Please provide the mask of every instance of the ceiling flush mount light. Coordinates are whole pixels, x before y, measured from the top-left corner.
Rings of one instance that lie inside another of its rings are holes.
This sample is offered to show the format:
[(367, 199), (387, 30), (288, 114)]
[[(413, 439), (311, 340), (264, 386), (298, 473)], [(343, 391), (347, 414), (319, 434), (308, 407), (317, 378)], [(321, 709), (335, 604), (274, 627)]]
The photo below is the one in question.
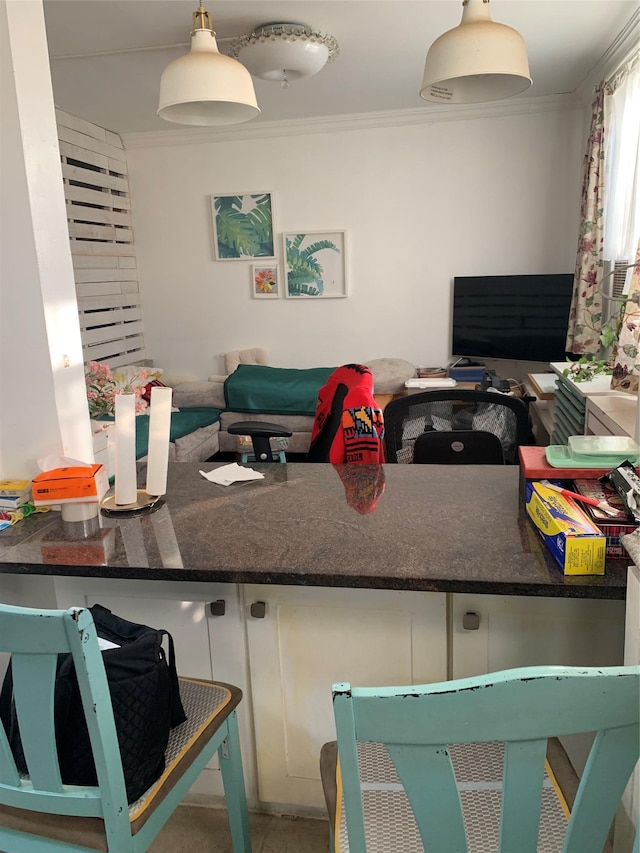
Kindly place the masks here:
[(235, 39), (231, 44), (229, 53), (246, 67), (254, 77), (279, 82), (285, 87), (293, 80), (316, 74), (339, 54), (338, 42), (332, 36), (319, 33), (304, 25), (289, 23), (274, 23), (261, 26), (248, 35)]
[(447, 102), (457, 104), (476, 103), (502, 99), (524, 92), (531, 84), (526, 47), (522, 36), (513, 28), (492, 21), (489, 10), (489, 0), (463, 0), (463, 13), (461, 23), (438, 38), (428, 51), (420, 96), (426, 100), (439, 103)]
[(179, 124), (203, 126), (236, 124), (251, 119), (260, 114), (251, 77), (245, 67), (235, 60), (219, 53), (208, 12), (201, 5), (193, 15), (191, 52), (168, 64), (161, 75), (158, 115), (165, 120)]

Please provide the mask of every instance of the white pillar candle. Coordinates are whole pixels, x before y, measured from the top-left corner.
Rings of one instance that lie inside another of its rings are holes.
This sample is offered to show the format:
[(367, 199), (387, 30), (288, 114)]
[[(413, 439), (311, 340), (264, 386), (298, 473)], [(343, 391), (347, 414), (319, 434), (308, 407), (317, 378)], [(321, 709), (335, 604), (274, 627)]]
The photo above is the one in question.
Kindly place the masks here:
[(136, 398), (134, 394), (116, 394), (115, 400), (115, 505), (125, 505), (137, 502), (137, 478), (135, 448), (135, 406)]
[(151, 391), (148, 453), (146, 490), (149, 495), (157, 496), (166, 494), (170, 429), (172, 389), (165, 387), (153, 387)]

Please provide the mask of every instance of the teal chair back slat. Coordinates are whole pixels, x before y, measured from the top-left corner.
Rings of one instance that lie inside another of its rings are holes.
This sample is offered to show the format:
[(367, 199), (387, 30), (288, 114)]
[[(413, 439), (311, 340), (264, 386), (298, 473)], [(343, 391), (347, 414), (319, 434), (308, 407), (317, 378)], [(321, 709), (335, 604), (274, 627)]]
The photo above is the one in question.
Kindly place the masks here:
[[(633, 771), (638, 758), (639, 740), (638, 725), (597, 732), (577, 795), (565, 841), (564, 853), (598, 853), (602, 851), (609, 828), (606, 824), (606, 815), (610, 815), (612, 819), (629, 777)], [(640, 696), (636, 696), (636, 701), (640, 706)]]
[(503, 853), (536, 853), (538, 841), (547, 739), (555, 736), (596, 731), (597, 735), (580, 784), (565, 837), (564, 853), (588, 853), (601, 851), (619, 800), (640, 754), (640, 666), (593, 669), (542, 667), (518, 669), (433, 685), (375, 688), (353, 688), (348, 684), (334, 684), (334, 709), (346, 821), (350, 853), (366, 853), (366, 831), (356, 742), (371, 742), (384, 744), (407, 794), (425, 850), (468, 851), (459, 791), (446, 745), (505, 742), (499, 850)]
[(446, 744), (428, 746), (387, 744), (387, 750), (405, 790), (413, 811), (418, 829), (423, 840), (428, 839), (432, 850), (446, 850), (452, 853), (466, 853), (467, 849), (463, 816), (454, 771)]
[(13, 655), (12, 668), (14, 699), (20, 724), (20, 731), (27, 768), (34, 789), (56, 793), (61, 793), (63, 789), (54, 734), (54, 707), (53, 700), (56, 674), (57, 654), (28, 653)]
[[(354, 716), (354, 707), (352, 702), (345, 701), (334, 693), (334, 713), (337, 730), (341, 731), (343, 735), (339, 756), (339, 763), (345, 802), (356, 803), (361, 803), (361, 796), (359, 766), (357, 751), (357, 740)], [(350, 853), (364, 853), (366, 849), (364, 819), (362, 807), (347, 809), (346, 816), (349, 837)], [(344, 685), (333, 685), (333, 691), (336, 687)]]
[(14, 788), (20, 784), (19, 776), (15, 761), (11, 750), (9, 744), (7, 736), (2, 725), (0, 725), (0, 786), (7, 788)]
[[(541, 810), (541, 801), (544, 778), (547, 742), (545, 738), (531, 741), (516, 741), (505, 744), (503, 772), (503, 792), (500, 831), (500, 850), (508, 851), (517, 850), (521, 853), (536, 853)], [(526, 839), (530, 842), (528, 848), (522, 839)]]
[[(381, 730), (378, 698), (384, 699), (385, 717), (395, 721), (396, 742), (415, 743), (424, 742), (424, 725), (428, 722), (430, 743), (454, 742), (461, 743), (483, 741), (529, 740), (547, 737), (549, 730), (555, 730), (555, 736), (623, 726), (635, 722), (629, 708), (634, 706), (638, 697), (637, 683), (629, 668), (590, 669), (553, 667), (534, 667), (509, 670), (456, 681), (456, 690), (451, 689), (451, 682), (430, 685), (383, 688), (357, 688), (356, 724), (363, 740), (376, 740), (370, 735)], [(617, 671), (624, 675), (616, 684), (615, 693), (621, 697), (620, 704), (612, 707), (609, 698), (612, 676)], [(408, 702), (407, 697), (420, 697), (438, 695), (437, 706), (428, 701)], [(496, 713), (497, 708), (509, 709), (509, 713)], [(544, 673), (558, 674), (556, 681)], [(565, 714), (559, 714), (559, 708), (565, 708)]]

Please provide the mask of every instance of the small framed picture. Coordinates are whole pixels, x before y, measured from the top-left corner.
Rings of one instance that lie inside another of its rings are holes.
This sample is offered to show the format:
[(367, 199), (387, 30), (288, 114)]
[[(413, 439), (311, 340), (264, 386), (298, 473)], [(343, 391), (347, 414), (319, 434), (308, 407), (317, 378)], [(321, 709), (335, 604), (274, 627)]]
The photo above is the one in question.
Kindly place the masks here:
[(299, 231), (283, 235), (285, 266), (285, 298), (338, 298), (347, 296), (346, 265), (346, 231)]
[(273, 203), (272, 192), (241, 192), (215, 195), (211, 196), (215, 257), (217, 261), (275, 258), (276, 254), (274, 241), (273, 218)]
[(251, 270), (251, 276), (252, 297), (256, 299), (271, 298), (279, 298), (280, 294), (279, 269), (277, 264), (253, 264)]

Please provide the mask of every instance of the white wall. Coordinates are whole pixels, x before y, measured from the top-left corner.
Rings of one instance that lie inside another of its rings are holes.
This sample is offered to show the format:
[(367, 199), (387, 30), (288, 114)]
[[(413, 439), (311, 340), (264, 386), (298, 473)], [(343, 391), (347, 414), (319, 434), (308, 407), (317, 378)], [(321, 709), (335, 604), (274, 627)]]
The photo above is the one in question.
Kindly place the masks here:
[[(139, 142), (128, 150), (134, 228), (148, 353), (159, 367), (204, 378), (221, 370), (220, 352), (251, 346), (267, 347), (272, 365), (301, 367), (336, 364), (388, 356), (433, 366), (445, 363), (450, 355), (450, 293), (454, 275), (572, 272), (575, 260), (583, 140), (581, 110), (550, 107), (549, 111), (419, 124), (291, 135), (283, 137), (173, 145)], [(209, 203), (211, 193), (272, 190), (278, 239), (282, 231), (345, 229), (348, 233), (349, 298), (321, 300), (253, 300), (250, 296), (250, 261), (214, 261)]]
[(37, 459), (50, 453), (93, 461), (75, 288), (71, 261), (42, 4), (37, 0), (0, 2), (0, 53), (2, 89), (2, 182), (0, 282), (0, 478), (29, 478), (38, 473)]

